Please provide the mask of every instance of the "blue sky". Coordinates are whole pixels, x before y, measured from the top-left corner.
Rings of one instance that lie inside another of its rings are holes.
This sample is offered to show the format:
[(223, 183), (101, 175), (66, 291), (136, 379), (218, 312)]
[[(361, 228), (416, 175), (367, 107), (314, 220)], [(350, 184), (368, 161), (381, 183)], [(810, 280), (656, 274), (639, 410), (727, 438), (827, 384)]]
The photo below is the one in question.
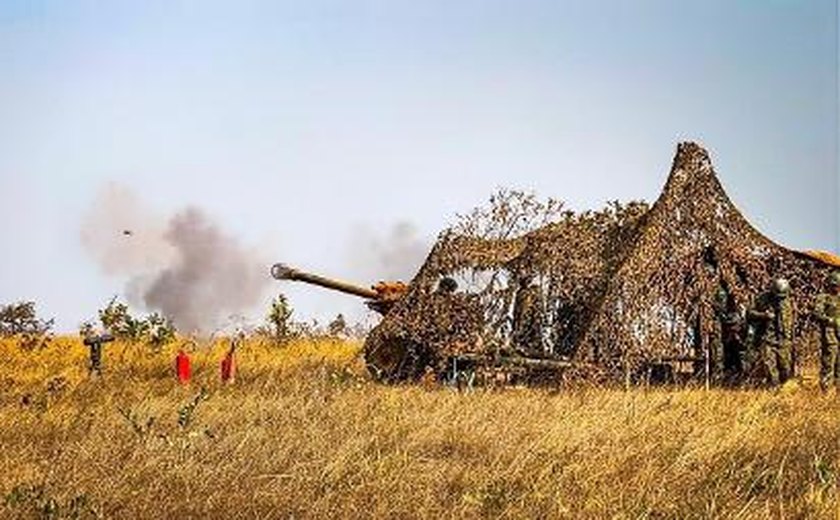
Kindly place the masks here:
[[(0, 4), (0, 232), (6, 246), (0, 258), (0, 302), (32, 298), (69, 331), (125, 286), (125, 278), (105, 275), (79, 242), (80, 225), (103, 186), (114, 181), (134, 191), (154, 210), (167, 215), (191, 203), (204, 209), (230, 234), (275, 259), (367, 283), (381, 270), (370, 256), (370, 243), (385, 243), (397, 224), (410, 221), (418, 241), (428, 243), (457, 214), (483, 202), (498, 187), (521, 188), (567, 201), (574, 209), (597, 208), (607, 200), (654, 199), (665, 180), (677, 141), (698, 140), (708, 147), (722, 182), (747, 217), (765, 234), (790, 247), (839, 250), (837, 4), (829, 1), (716, 1), (693, 3), (672, 1), (252, 2), (7, 2)], [(326, 318), (338, 312), (361, 313), (359, 301), (280, 285), (288, 293), (301, 318)]]

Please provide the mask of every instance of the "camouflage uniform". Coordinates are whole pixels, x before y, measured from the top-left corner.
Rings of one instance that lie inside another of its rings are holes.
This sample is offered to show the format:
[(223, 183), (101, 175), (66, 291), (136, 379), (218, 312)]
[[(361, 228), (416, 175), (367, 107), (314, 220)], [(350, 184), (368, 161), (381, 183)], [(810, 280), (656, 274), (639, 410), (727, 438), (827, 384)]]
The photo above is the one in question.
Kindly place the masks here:
[(787, 293), (789, 289), (781, 290), (776, 284), (781, 281), (785, 287), (788, 283), (782, 280), (776, 280), (773, 289), (759, 296), (753, 308), (749, 313), (749, 317), (753, 322), (754, 330), (753, 351), (760, 355), (767, 372), (768, 382), (772, 385), (777, 386), (784, 383), (793, 376), (793, 338), (795, 322), (795, 314), (792, 302)]
[(526, 278), (520, 281), (520, 286), (516, 294), (513, 309), (513, 342), (516, 347), (525, 352), (542, 352), (542, 330), (539, 287)]
[(114, 336), (108, 333), (97, 335), (90, 332), (85, 335), (83, 342), (85, 346), (89, 347), (90, 351), (90, 356), (89, 373), (92, 375), (101, 375), (102, 369), (101, 365), (103, 344), (114, 340)]
[(740, 333), (742, 317), (731, 296), (722, 286), (716, 294), (714, 304), (715, 326), (709, 343), (711, 375), (717, 380), (721, 380), (725, 376), (727, 371), (739, 373), (742, 369)]
[(98, 342), (94, 342), (88, 345), (90, 349), (90, 355), (89, 374), (94, 375), (100, 376), (102, 372), (101, 365), (102, 343)]
[(829, 280), (830, 292), (818, 295), (815, 302), (814, 311), (815, 318), (820, 327), (821, 358), (820, 382), (822, 389), (828, 389), (832, 379), (836, 387), (840, 389), (840, 354), (838, 353), (840, 341), (840, 272), (832, 274)]

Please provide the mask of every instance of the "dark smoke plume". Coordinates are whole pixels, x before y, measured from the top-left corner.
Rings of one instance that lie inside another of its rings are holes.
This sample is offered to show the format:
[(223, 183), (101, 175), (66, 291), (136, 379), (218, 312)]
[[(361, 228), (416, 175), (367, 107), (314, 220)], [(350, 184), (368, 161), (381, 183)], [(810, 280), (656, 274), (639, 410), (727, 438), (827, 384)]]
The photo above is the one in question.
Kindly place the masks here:
[(190, 208), (172, 218), (164, 238), (177, 250), (178, 258), (175, 264), (160, 271), (142, 296), (147, 308), (158, 309), (165, 315), (171, 317), (180, 330), (196, 330), (215, 322), (219, 318), (252, 306), (259, 301), (268, 278), (263, 267), (231, 237), (226, 236), (198, 209)]
[(125, 188), (111, 185), (106, 188), (83, 224), (82, 242), (107, 274), (129, 275), (125, 293), (131, 304), (160, 312), (173, 321), (178, 329), (184, 332), (211, 330), (223, 318), (246, 310), (259, 303), (269, 279), (257, 254), (245, 248), (234, 238), (227, 235), (199, 208), (187, 208), (166, 221), (141, 206), (134, 195)]

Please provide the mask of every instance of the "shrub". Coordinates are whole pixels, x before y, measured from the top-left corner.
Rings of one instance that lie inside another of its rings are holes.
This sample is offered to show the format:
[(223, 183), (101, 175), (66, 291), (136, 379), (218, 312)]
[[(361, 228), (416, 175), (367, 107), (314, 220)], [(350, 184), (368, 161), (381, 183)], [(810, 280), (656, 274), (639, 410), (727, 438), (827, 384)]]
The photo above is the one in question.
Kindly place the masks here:
[[(125, 303), (112, 299), (106, 307), (98, 311), (99, 319), (103, 327), (118, 339), (132, 343), (145, 343), (158, 350), (175, 339), (176, 329), (169, 319), (156, 312), (144, 317), (133, 316)], [(79, 330), (83, 336), (92, 332), (94, 328), (90, 322), (84, 322)]]
[(0, 336), (7, 337), (19, 336), (21, 347), (27, 350), (42, 348), (48, 344), (52, 338), (50, 331), (54, 323), (54, 319), (42, 320), (37, 317), (34, 301), (21, 301), (0, 307)]

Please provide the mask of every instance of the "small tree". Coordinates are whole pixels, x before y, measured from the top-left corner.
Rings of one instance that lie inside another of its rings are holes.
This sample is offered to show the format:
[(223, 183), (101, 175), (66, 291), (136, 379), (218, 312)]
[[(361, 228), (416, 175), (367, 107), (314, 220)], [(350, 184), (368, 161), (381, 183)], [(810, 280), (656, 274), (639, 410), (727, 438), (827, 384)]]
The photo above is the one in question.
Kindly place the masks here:
[(129, 314), (127, 305), (117, 301), (115, 296), (106, 307), (98, 311), (99, 319), (103, 327), (109, 331), (119, 339), (131, 339), (129, 336), (130, 329), (137, 328), (132, 326), (134, 320)]
[(23, 301), (0, 307), (0, 334), (7, 336), (18, 334), (31, 333), (45, 333), (50, 329), (55, 321), (51, 319), (46, 321), (37, 318), (37, 315), (34, 301)]
[[(116, 338), (134, 343), (145, 342), (157, 350), (175, 339), (176, 330), (171, 321), (158, 313), (153, 313), (144, 318), (131, 315), (126, 304), (113, 300), (104, 308), (99, 310), (98, 314), (102, 326), (113, 334)], [(90, 323), (82, 324), (82, 333), (93, 331)]]
[(174, 325), (170, 320), (155, 312), (148, 316), (146, 320), (148, 324), (150, 332), (148, 341), (154, 349), (159, 350), (167, 344), (175, 340), (176, 332)]
[(45, 347), (52, 339), (50, 332), (55, 320), (42, 320), (37, 317), (34, 301), (22, 301), (0, 307), (0, 335), (6, 337), (19, 336), (21, 340), (20, 346), (28, 350)]
[(490, 240), (504, 240), (522, 235), (556, 221), (565, 215), (570, 216), (571, 212), (564, 212), (563, 202), (555, 199), (541, 200), (534, 194), (517, 190), (500, 189), (490, 197), (489, 205), (480, 207), (465, 215), (459, 215), (453, 229), (459, 235)]
[(131, 315), (126, 304), (118, 301), (114, 297), (105, 308), (99, 310), (98, 315), (103, 327), (109, 331), (118, 339), (133, 342), (138, 342), (142, 341), (149, 336), (151, 326), (148, 321)]
[(344, 317), (340, 312), (328, 325), (327, 329), (330, 336), (337, 337), (346, 336), (348, 332), (348, 326)]
[(271, 335), (276, 342), (286, 342), (292, 335), (292, 317), (293, 311), (284, 294), (279, 294), (271, 303), (270, 309), (267, 320)]

